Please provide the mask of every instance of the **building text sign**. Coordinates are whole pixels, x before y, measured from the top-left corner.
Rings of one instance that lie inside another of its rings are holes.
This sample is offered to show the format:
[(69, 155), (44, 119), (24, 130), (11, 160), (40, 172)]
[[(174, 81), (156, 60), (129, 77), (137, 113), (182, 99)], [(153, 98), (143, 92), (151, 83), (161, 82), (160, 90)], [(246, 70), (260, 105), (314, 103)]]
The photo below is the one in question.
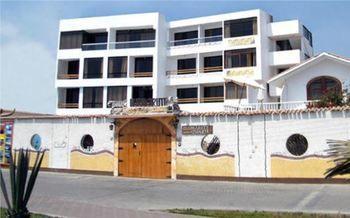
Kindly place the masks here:
[(201, 135), (212, 134), (213, 132), (213, 126), (209, 125), (190, 125), (186, 126), (182, 126), (182, 135)]

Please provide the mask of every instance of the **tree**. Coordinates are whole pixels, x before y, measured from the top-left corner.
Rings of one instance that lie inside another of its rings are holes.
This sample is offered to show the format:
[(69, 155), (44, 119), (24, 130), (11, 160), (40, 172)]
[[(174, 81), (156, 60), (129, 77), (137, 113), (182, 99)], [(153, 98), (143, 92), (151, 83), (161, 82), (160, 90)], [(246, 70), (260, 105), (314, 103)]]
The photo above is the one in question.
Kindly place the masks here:
[(325, 174), (327, 178), (331, 178), (338, 175), (343, 175), (350, 174), (350, 140), (345, 141), (341, 140), (328, 140), (327, 142), (330, 148), (326, 150), (328, 153), (333, 159), (335, 166), (327, 170)]

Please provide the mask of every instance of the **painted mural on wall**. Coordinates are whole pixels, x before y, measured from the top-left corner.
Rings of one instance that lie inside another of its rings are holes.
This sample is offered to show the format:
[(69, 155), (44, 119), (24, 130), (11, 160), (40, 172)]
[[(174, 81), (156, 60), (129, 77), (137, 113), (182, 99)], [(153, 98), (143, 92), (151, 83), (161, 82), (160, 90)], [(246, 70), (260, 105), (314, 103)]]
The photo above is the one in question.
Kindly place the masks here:
[(13, 136), (13, 122), (7, 121), (0, 123), (0, 164), (7, 164), (9, 163), (9, 159), (12, 146)]

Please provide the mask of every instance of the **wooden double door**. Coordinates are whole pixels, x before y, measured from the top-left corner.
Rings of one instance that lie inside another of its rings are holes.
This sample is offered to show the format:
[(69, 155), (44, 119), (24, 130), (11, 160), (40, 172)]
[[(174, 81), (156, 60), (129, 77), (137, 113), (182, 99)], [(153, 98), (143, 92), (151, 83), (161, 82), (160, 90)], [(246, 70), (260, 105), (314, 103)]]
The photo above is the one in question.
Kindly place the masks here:
[(139, 120), (132, 121), (123, 128), (119, 133), (119, 175), (129, 177), (152, 178), (170, 178), (171, 174), (171, 136), (168, 130), (164, 128), (163, 124), (157, 121), (149, 119), (137, 119)]

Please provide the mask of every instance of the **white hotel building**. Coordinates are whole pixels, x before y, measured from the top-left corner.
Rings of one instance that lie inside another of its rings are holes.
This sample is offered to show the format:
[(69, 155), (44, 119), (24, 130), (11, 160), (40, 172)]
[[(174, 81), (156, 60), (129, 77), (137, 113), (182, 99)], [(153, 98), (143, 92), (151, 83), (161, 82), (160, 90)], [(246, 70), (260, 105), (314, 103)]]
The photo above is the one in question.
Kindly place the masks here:
[[(120, 102), (128, 107), (141, 106), (163, 106), (169, 97), (175, 97), (182, 111), (223, 111), (226, 106), (253, 105), (260, 101), (267, 102), (284, 102), (289, 100), (283, 93), (283, 85), (279, 84), (269, 87), (267, 82), (287, 69), (304, 61), (313, 56), (312, 33), (298, 20), (274, 21), (272, 16), (261, 10), (244, 11), (168, 22), (160, 13), (136, 14), (61, 20), (59, 28), (59, 43), (57, 55), (57, 75), (56, 86), (58, 94), (57, 107), (57, 114), (110, 114), (109, 102)], [(305, 101), (309, 99), (305, 94), (297, 101)]]

